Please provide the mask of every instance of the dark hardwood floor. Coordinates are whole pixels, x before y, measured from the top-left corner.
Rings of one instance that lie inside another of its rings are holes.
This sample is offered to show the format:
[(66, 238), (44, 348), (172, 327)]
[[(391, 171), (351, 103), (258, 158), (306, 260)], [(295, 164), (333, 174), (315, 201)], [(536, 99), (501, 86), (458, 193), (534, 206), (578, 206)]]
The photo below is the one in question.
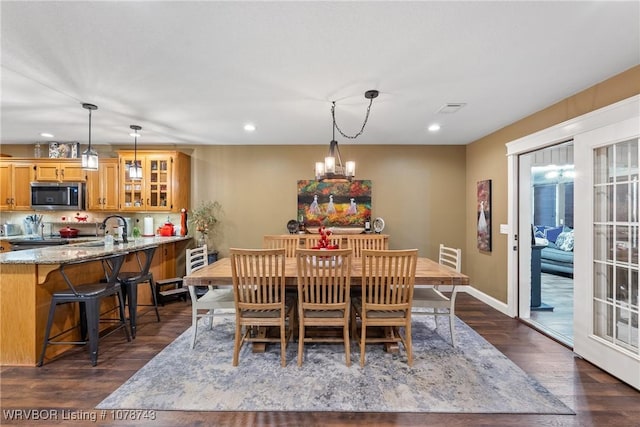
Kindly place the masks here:
[[(238, 426), (257, 425), (280, 426), (350, 426), (355, 425), (388, 426), (547, 426), (640, 426), (640, 393), (586, 362), (574, 356), (569, 349), (516, 320), (503, 315), (468, 295), (460, 293), (457, 302), (457, 315), (528, 373), (575, 411), (576, 415), (450, 414), (384, 413), (304, 413), (282, 412), (257, 413), (239, 412), (190, 412), (168, 411), (154, 413), (155, 420), (126, 421), (113, 419), (111, 411), (106, 411), (104, 420), (95, 406), (125, 381), (162, 349), (190, 326), (190, 304), (176, 301), (161, 308), (162, 322), (157, 323), (152, 315), (147, 314), (139, 319), (137, 338), (131, 343), (126, 342), (123, 335), (117, 333), (101, 341), (98, 366), (91, 367), (85, 348), (79, 348), (41, 367), (4, 367), (0, 369), (0, 405), (2, 409), (1, 425), (71, 425)], [(11, 409), (34, 409), (53, 410), (58, 419), (9, 421), (6, 414)], [(92, 422), (91, 416), (97, 417), (97, 422)]]

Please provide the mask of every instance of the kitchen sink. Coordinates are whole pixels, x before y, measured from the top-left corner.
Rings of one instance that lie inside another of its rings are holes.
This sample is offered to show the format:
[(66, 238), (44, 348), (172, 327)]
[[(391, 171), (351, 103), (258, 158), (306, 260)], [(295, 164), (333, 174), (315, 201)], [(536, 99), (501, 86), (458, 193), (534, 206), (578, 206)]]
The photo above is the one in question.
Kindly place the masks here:
[(100, 240), (101, 241), (92, 241), (81, 243), (75, 244), (72, 246), (77, 247), (99, 247), (104, 246), (104, 241)]

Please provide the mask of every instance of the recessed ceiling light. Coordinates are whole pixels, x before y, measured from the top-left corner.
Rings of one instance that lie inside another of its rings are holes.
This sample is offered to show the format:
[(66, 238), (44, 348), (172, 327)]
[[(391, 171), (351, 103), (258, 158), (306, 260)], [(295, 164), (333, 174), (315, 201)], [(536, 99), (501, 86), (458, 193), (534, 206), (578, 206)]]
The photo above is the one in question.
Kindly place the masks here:
[(53, 134), (44, 132), (42, 133), (40, 133), (41, 138), (42, 137), (49, 138), (53, 138), (54, 136)]
[(247, 132), (252, 132), (256, 130), (256, 126), (252, 123), (248, 123), (244, 125), (244, 130)]
[(433, 124), (429, 126), (428, 129), (431, 132), (435, 132), (439, 131), (441, 127), (440, 126), (439, 124)]

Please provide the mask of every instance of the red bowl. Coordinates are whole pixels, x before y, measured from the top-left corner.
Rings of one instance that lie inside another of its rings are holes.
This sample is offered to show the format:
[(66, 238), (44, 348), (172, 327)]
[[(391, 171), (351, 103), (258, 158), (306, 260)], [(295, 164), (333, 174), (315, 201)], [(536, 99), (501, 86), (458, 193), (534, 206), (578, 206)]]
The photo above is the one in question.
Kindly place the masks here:
[(79, 232), (79, 230), (74, 228), (68, 227), (66, 227), (59, 230), (60, 236), (64, 238), (70, 238), (77, 237)]

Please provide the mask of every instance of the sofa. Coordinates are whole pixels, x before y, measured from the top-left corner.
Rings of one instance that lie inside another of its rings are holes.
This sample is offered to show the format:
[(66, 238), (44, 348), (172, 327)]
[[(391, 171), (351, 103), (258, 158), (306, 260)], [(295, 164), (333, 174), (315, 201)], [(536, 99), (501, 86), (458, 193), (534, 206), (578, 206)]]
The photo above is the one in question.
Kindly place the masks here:
[(536, 244), (541, 244), (546, 246), (541, 251), (541, 271), (548, 273), (573, 277), (574, 251), (574, 244), (573, 229), (562, 226), (558, 227), (546, 226), (534, 226)]

